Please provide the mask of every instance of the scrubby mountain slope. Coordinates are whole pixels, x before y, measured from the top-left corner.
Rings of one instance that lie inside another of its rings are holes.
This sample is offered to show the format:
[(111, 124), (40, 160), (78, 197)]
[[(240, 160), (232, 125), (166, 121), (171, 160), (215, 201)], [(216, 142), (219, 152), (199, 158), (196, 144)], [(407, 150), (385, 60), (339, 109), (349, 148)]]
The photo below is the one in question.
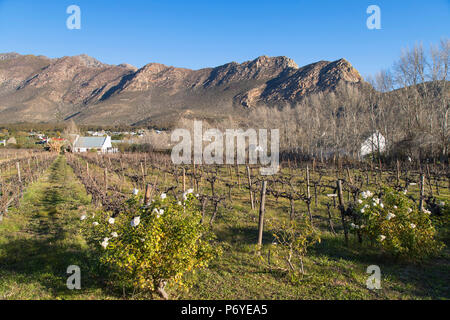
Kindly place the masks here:
[(332, 62), (322, 61), (300, 68), (294, 61), (286, 57), (273, 57), (261, 56), (254, 60), (241, 63), (232, 62), (219, 67), (196, 70), (167, 66), (157, 63), (150, 63), (139, 69), (126, 64), (116, 66), (104, 64), (86, 55), (53, 59), (30, 55), (24, 56), (14, 53), (0, 55), (0, 123), (25, 121), (34, 122), (38, 121), (51, 122), (70, 118), (83, 123), (110, 124), (159, 124), (169, 125), (182, 115), (189, 115), (199, 117), (225, 117), (230, 114), (246, 114), (248, 108), (256, 108), (261, 105), (279, 106), (293, 105), (307, 95), (313, 93), (332, 91), (341, 83), (362, 84), (363, 80), (357, 71), (344, 59)]

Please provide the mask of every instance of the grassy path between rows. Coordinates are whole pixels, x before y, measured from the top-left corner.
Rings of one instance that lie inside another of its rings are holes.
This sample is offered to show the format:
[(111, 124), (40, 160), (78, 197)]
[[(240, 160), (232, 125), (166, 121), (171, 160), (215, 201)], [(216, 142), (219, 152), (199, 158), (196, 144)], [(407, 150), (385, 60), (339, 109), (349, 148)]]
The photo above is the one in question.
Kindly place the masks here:
[[(220, 222), (214, 228), (225, 249), (223, 256), (212, 262), (209, 268), (201, 270), (189, 278), (195, 283), (189, 292), (170, 292), (173, 299), (449, 299), (449, 280), (450, 268), (448, 251), (440, 257), (427, 262), (413, 265), (388, 261), (376, 254), (360, 252), (357, 245), (345, 249), (342, 239), (323, 233), (321, 244), (313, 247), (305, 261), (307, 275), (297, 284), (293, 284), (284, 276), (269, 271), (262, 267), (252, 251), (256, 238), (256, 213), (248, 214), (244, 207), (235, 204), (235, 209), (222, 214)], [(0, 299), (121, 299), (120, 293), (112, 291), (107, 285), (99, 283), (88, 247), (79, 232), (79, 220), (82, 212), (92, 213), (93, 209), (90, 198), (66, 161), (64, 156), (60, 156), (40, 179), (26, 191), (19, 208), (11, 210), (9, 214), (0, 224)], [(382, 290), (374, 291), (366, 289), (366, 267), (373, 264), (380, 265), (382, 272)], [(78, 265), (81, 270), (81, 290), (69, 290), (66, 285), (67, 279), (70, 275), (66, 273), (69, 265)], [(270, 239), (270, 233), (264, 237)]]
[[(41, 179), (29, 188), (22, 199), (20, 207), (11, 211), (0, 225), (0, 299), (97, 299), (108, 298), (98, 286), (92, 285), (93, 281), (86, 270), (89, 258), (87, 246), (80, 235), (77, 227), (81, 211), (90, 210), (90, 199), (66, 162), (64, 157), (60, 155)], [(66, 273), (69, 265), (78, 265), (81, 269), (82, 290), (69, 290), (66, 285), (67, 279), (70, 275)]]

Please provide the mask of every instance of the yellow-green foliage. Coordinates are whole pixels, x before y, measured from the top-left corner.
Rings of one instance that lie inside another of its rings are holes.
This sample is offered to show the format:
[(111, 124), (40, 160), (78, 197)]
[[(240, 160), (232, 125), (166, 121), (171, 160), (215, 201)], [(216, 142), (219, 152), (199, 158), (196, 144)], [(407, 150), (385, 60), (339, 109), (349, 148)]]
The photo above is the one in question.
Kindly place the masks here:
[(287, 271), (290, 275), (292, 280), (296, 282), (304, 273), (303, 258), (307, 255), (307, 248), (320, 241), (320, 237), (319, 233), (310, 223), (306, 216), (304, 216), (297, 220), (289, 220), (291, 221), (275, 219), (268, 220), (268, 226), (272, 229), (274, 240), (268, 253), (268, 263), (270, 263), (270, 267)]
[(221, 251), (212, 244), (213, 236), (200, 222), (201, 214), (193, 203), (197, 200), (190, 194), (185, 194), (183, 203), (165, 197), (159, 198), (147, 206), (141, 206), (138, 197), (134, 197), (127, 201), (129, 209), (113, 220), (104, 212), (82, 221), (84, 225), (89, 242), (94, 245), (100, 254), (100, 262), (109, 268), (112, 278), (118, 279), (122, 283), (140, 289), (154, 291), (164, 282), (171, 282), (187, 289), (187, 285), (183, 280), (183, 275), (198, 268), (207, 267), (209, 262)]
[(356, 232), (360, 231), (363, 237), (365, 236), (388, 252), (395, 256), (399, 256), (410, 259), (420, 259), (425, 258), (436, 253), (442, 249), (442, 244), (435, 240), (436, 231), (432, 224), (429, 210), (420, 211), (414, 203), (406, 197), (405, 193), (396, 191), (390, 188), (384, 188), (382, 192), (382, 197), (380, 198), (368, 191), (362, 193), (355, 210), (357, 217), (357, 223), (351, 223), (350, 227), (352, 231)]

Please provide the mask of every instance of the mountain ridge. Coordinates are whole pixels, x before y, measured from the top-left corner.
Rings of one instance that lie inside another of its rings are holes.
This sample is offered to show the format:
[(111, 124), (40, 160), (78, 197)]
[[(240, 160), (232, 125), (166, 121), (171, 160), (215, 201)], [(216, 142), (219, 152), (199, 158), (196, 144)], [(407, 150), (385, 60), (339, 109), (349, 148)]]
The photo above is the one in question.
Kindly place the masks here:
[(44, 56), (22, 55), (15, 53), (0, 54), (0, 123), (24, 121), (31, 122), (49, 122), (71, 118), (82, 123), (111, 124), (154, 123), (168, 121), (182, 112), (188, 110), (195, 115), (225, 116), (229, 114), (245, 114), (245, 110), (263, 105), (275, 106), (294, 105), (309, 94), (334, 91), (341, 83), (357, 85), (365, 82), (358, 72), (345, 58), (334, 61), (321, 61), (300, 67), (290, 58), (283, 56), (274, 57), (262, 56), (241, 63), (231, 62), (220, 66), (195, 70), (170, 66), (158, 63), (148, 63), (140, 69), (125, 63), (118, 65), (105, 64), (87, 55), (69, 56), (58, 58), (48, 58)]

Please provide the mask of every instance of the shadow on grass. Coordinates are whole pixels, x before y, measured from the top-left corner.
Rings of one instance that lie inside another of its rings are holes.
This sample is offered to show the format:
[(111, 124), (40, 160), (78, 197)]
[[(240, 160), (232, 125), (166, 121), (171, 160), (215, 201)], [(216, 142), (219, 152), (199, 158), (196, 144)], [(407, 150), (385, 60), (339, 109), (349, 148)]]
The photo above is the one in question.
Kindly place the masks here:
[(382, 277), (391, 283), (389, 284), (398, 287), (395, 283), (402, 283), (401, 288), (395, 289), (404, 290), (409, 294), (419, 297), (438, 299), (450, 299), (450, 266), (448, 256), (448, 251), (439, 256), (418, 262), (413, 262), (400, 259), (396, 259), (379, 251), (381, 250), (368, 244), (359, 244), (355, 239), (351, 239), (348, 247), (345, 246), (344, 241), (342, 237), (336, 237), (328, 236), (321, 239), (323, 240), (310, 249), (310, 254), (317, 257), (323, 256), (336, 261), (344, 260), (352, 264), (358, 264), (365, 269), (370, 265), (376, 265), (380, 266)]
[[(227, 242), (236, 244), (237, 243), (245, 245), (256, 245), (258, 237), (258, 230), (257, 226), (253, 227), (249, 226), (230, 226), (230, 227), (220, 230), (215, 231), (219, 241)], [(262, 240), (263, 245), (269, 244), (273, 242), (273, 233), (264, 230)]]
[[(74, 224), (74, 216), (70, 214), (69, 206), (73, 206), (73, 200), (67, 196), (71, 185), (67, 185), (67, 168), (62, 158), (58, 158), (49, 169), (48, 179), (44, 182), (37, 185), (30, 192), (28, 202), (16, 213), (31, 216), (27, 228), (27, 236), (19, 237), (15, 234), (6, 236), (0, 247), (0, 268), (3, 274), (10, 278), (18, 284), (26, 284), (30, 282), (37, 282), (48, 291), (42, 293), (48, 293), (52, 296), (69, 298), (79, 296), (84, 293), (88, 293), (95, 290), (118, 297), (120, 293), (108, 292), (97, 261), (93, 256), (91, 251), (76, 238), (76, 228)], [(67, 268), (71, 265), (78, 265), (81, 270), (81, 290), (71, 290), (67, 288), (67, 279), (72, 274), (67, 274)]]
[(70, 274), (65, 273), (70, 265), (76, 265), (80, 267), (81, 271), (81, 283), (82, 291), (86, 292), (103, 288), (102, 280), (96, 275), (94, 262), (87, 251), (78, 246), (72, 245), (68, 246), (55, 244), (49, 239), (38, 240), (32, 239), (16, 239), (10, 241), (5, 245), (0, 246), (1, 257), (0, 258), (0, 268), (2, 272), (11, 275), (15, 281), (22, 281), (24, 285), (33, 282), (38, 282), (54, 297), (64, 296), (69, 298), (80, 294), (80, 290), (68, 290), (66, 282)]

